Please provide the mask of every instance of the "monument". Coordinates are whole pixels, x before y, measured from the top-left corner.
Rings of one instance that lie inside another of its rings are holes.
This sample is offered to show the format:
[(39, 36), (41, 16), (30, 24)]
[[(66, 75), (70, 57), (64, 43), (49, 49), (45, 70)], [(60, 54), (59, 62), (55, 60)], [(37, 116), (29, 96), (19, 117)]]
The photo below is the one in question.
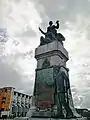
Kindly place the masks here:
[(72, 118), (76, 119), (76, 118), (80, 119), (84, 119), (86, 118), (82, 118), (76, 111), (73, 104), (72, 96), (70, 87), (69, 76), (69, 70), (66, 66), (66, 63), (69, 59), (68, 53), (66, 49), (65, 49), (63, 45), (63, 41), (65, 41), (65, 37), (60, 33), (57, 32), (57, 29), (59, 29), (59, 21), (56, 21), (56, 25), (53, 25), (53, 22), (51, 21), (50, 20), (49, 25), (47, 28), (47, 32), (44, 32), (40, 27), (39, 29), (42, 34), (44, 34), (45, 37), (41, 36), (40, 40), (40, 44), (35, 50), (35, 57), (37, 61), (37, 66), (36, 70), (34, 90), (33, 97), (33, 106), (35, 107), (33, 112), (32, 113), (32, 117), (41, 118), (53, 118), (68, 119)]

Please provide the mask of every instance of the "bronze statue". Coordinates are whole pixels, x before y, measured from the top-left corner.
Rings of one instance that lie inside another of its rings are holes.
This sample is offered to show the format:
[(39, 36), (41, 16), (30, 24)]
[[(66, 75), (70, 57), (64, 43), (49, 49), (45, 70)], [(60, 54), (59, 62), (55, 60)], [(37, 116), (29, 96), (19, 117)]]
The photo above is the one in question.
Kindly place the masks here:
[(57, 33), (57, 29), (59, 29), (59, 21), (56, 21), (56, 25), (53, 25), (53, 22), (51, 21), (50, 20), (49, 25), (47, 28), (47, 32), (45, 32), (39, 27), (40, 32), (45, 35), (45, 39), (43, 36), (41, 36), (40, 41), (40, 45), (48, 44), (49, 43), (56, 40), (57, 41), (59, 41), (63, 44), (62, 40), (63, 42), (65, 40), (64, 36), (60, 33)]
[(57, 30), (55, 30), (59, 28), (59, 21), (56, 21), (57, 26), (56, 24), (56, 26), (52, 24), (54, 23), (51, 21), (49, 23), (49, 27), (47, 29), (47, 33), (50, 32), (54, 34), (56, 37), (57, 35)]
[(58, 105), (59, 103), (58, 109), (59, 113), (58, 114), (63, 117), (64, 117), (62, 106), (65, 108), (66, 112), (66, 117), (70, 117), (68, 118), (72, 117), (70, 118), (74, 117), (73, 113), (70, 107), (69, 106), (68, 97), (67, 99), (68, 95), (67, 93), (70, 88), (69, 79), (68, 77), (63, 70), (63, 68), (68, 70), (67, 71), (69, 70), (63, 66), (60, 66), (60, 68), (56, 78), (56, 83), (57, 93)]

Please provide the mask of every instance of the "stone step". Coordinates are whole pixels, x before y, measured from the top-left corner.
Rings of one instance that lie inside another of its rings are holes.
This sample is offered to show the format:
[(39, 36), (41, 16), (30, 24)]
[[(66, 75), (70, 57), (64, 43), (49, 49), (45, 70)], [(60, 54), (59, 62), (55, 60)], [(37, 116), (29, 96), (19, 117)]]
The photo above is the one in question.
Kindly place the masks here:
[(26, 117), (22, 118), (24, 117), (20, 117), (16, 119), (13, 120), (87, 120), (87, 118), (86, 117), (78, 118), (65, 119), (55, 118), (26, 118), (28, 117), (24, 118)]

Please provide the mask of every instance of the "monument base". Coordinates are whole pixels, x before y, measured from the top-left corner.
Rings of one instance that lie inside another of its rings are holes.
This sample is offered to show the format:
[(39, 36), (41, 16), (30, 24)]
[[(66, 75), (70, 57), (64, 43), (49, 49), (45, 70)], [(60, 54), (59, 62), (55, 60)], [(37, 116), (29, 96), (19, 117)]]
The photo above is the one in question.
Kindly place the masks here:
[(62, 116), (57, 116), (59, 115), (55, 114), (55, 112), (48, 111), (44, 112), (46, 111), (41, 111), (37, 112), (34, 112), (31, 117), (31, 120), (39, 120), (37, 119), (42, 120), (48, 120), (46, 119), (50, 120), (48, 119), (53, 120), (57, 120), (55, 119), (60, 120), (87, 120), (87, 118), (85, 117), (70, 117), (66, 118)]
[(36, 107), (32, 106), (31, 109), (30, 108), (26, 116), (29, 118), (31, 119), (29, 120), (57, 120), (55, 119), (60, 120), (87, 120), (87, 117), (81, 117), (71, 118), (67, 118), (65, 117), (61, 118), (61, 116), (58, 116), (56, 110), (52, 111), (46, 111), (44, 110), (36, 111)]
[(86, 117), (80, 118), (66, 118), (68, 119), (61, 118), (63, 119), (59, 118), (41, 118), (37, 117), (35, 118), (30, 118), (30, 120), (87, 120), (87, 118)]

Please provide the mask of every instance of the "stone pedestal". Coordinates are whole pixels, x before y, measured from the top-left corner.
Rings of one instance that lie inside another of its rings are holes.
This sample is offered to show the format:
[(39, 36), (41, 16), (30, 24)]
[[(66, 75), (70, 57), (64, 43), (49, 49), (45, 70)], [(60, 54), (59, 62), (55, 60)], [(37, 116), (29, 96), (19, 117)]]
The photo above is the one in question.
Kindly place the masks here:
[(65, 65), (67, 63), (65, 62), (69, 59), (68, 54), (68, 52), (66, 50), (62, 45), (60, 42), (56, 41), (55, 41), (53, 42), (52, 42), (48, 44), (41, 46), (40, 45), (37, 49), (36, 47), (35, 53), (35, 57), (37, 60), (37, 69), (42, 69), (44, 62), (46, 59), (50, 62), (50, 66), (59, 65), (61, 63), (62, 63), (63, 60)]
[[(65, 66), (63, 67), (63, 71), (67, 77), (68, 75), (68, 73), (66, 67), (66, 62), (67, 62), (69, 58), (67, 50), (64, 47), (60, 42), (56, 41), (37, 47), (35, 50), (35, 57), (37, 61), (37, 66), (35, 80), (34, 90), (33, 97), (33, 106), (37, 107), (36, 108), (32, 114), (32, 117), (38, 117), (45, 118), (53, 118), (57, 117), (58, 118), (62, 118), (59, 111), (63, 110), (62, 111), (65, 118), (67, 116), (67, 112), (61, 102), (61, 106), (62, 106), (60, 109), (60, 102), (58, 98), (57, 87), (56, 82), (56, 78), (58, 73), (61, 66)], [(81, 117), (76, 111), (74, 107), (72, 97), (70, 88), (69, 88), (65, 94), (65, 101), (68, 102), (64, 104), (68, 104), (69, 108), (70, 108), (74, 115), (75, 116), (79, 119), (82, 119), (79, 117)], [(70, 86), (70, 84), (68, 80), (68, 85)], [(33, 119), (35, 118), (31, 118)]]
[[(66, 62), (69, 58), (68, 56), (68, 52), (66, 50), (62, 45), (60, 42), (56, 41), (37, 47), (35, 51), (35, 57), (37, 60), (37, 62), (36, 77), (34, 90), (35, 102), (36, 104), (40, 104), (42, 103), (40, 102), (44, 102), (41, 104), (46, 104), (50, 104), (50, 106), (47, 107), (51, 107), (51, 103), (52, 104), (55, 104), (54, 95), (55, 95), (55, 85), (53, 87), (53, 83), (54, 85), (55, 83), (54, 76), (55, 66), (58, 66), (62, 64), (65, 66), (66, 66)], [(40, 107), (40, 106), (41, 105), (37, 106)], [(49, 103), (44, 103), (47, 102)]]

